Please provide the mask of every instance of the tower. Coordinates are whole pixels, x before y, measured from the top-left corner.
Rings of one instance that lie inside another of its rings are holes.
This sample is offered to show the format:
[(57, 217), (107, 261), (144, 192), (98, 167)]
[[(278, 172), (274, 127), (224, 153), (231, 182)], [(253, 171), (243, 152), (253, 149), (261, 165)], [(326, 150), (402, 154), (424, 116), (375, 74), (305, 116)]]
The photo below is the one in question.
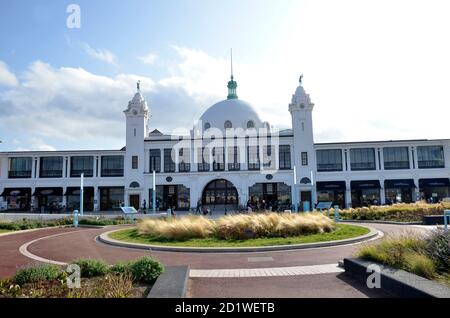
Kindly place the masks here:
[(140, 80), (137, 84), (137, 91), (133, 98), (128, 104), (128, 106), (124, 113), (126, 117), (126, 153), (124, 161), (125, 191), (125, 204), (129, 206), (134, 206), (139, 208), (142, 204), (145, 198), (144, 183), (145, 161), (145, 154), (144, 145), (145, 139), (148, 135), (148, 130), (149, 110), (146, 102), (140, 91)]
[(291, 114), (293, 135), (293, 152), (294, 162), (296, 169), (296, 180), (297, 186), (296, 193), (298, 202), (302, 202), (309, 201), (316, 202), (315, 193), (315, 187), (316, 157), (314, 147), (312, 113), (314, 106), (309, 96), (305, 91), (302, 84), (303, 74), (299, 80), (299, 84), (289, 106), (289, 110)]

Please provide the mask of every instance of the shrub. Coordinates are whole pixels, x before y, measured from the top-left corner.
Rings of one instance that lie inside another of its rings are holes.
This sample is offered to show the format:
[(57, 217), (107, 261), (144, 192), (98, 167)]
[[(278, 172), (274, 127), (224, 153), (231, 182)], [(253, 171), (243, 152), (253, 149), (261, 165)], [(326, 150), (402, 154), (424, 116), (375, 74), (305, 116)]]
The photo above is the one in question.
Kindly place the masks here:
[(103, 276), (107, 274), (108, 270), (108, 266), (105, 262), (93, 259), (80, 259), (74, 262), (74, 263), (80, 266), (81, 273), (81, 277), (88, 278), (92, 277)]
[(143, 257), (129, 263), (128, 267), (133, 278), (135, 282), (151, 283), (155, 281), (164, 270), (163, 265), (159, 262), (155, 260), (150, 257)]
[(118, 262), (120, 263), (117, 263), (110, 268), (110, 272), (116, 274), (124, 274), (128, 272), (129, 272), (129, 266), (128, 264), (123, 262)]
[(226, 216), (219, 219), (216, 223), (216, 237), (223, 239), (233, 239), (238, 240), (268, 237), (286, 237), (313, 234), (332, 231), (335, 227), (334, 222), (328, 218), (318, 213), (299, 214), (283, 213), (266, 213), (262, 214), (254, 214), (231, 216)]
[(187, 240), (193, 238), (204, 238), (210, 236), (214, 231), (214, 222), (204, 217), (200, 217), (188, 216), (189, 217), (164, 219), (148, 219), (138, 224), (138, 232), (140, 235), (144, 235), (171, 240)]
[[(423, 202), (415, 202), (417, 203), (406, 204), (402, 203), (398, 204), (382, 206), (376, 206), (353, 208), (340, 210), (340, 215), (343, 219), (366, 220), (390, 220), (407, 222), (422, 221), (423, 216), (428, 215), (442, 215), (444, 210), (450, 208), (450, 202), (443, 202), (436, 204), (430, 204)], [(334, 211), (332, 208), (329, 213), (334, 216)]]
[(20, 269), (15, 275), (13, 280), (17, 284), (21, 286), (28, 283), (34, 283), (47, 280), (52, 280), (57, 279), (61, 277), (63, 273), (59, 267), (54, 265), (50, 265), (44, 264), (46, 265), (37, 265)]
[(319, 213), (298, 214), (282, 213), (264, 213), (261, 214), (235, 215), (223, 217), (216, 221), (201, 217), (190, 216), (185, 218), (173, 219), (146, 220), (138, 225), (138, 235), (147, 235), (158, 239), (173, 240), (186, 240), (196, 238), (205, 238), (215, 236), (221, 239), (229, 239), (240, 240), (265, 237), (281, 237), (294, 236), (334, 231), (335, 226), (333, 221)]
[(54, 220), (45, 221), (39, 220), (30, 220), (25, 218), (19, 221), (7, 222), (0, 222), (0, 229), (3, 229), (13, 231), (33, 229), (47, 227), (54, 227), (59, 226), (70, 225), (74, 222), (71, 218), (67, 218)]
[(433, 261), (427, 256), (423, 254), (415, 253), (409, 253), (405, 255), (405, 261), (404, 268), (409, 271), (415, 274), (422, 276), (426, 278), (433, 279), (436, 275), (436, 267)]
[(450, 231), (440, 230), (439, 229), (432, 232), (430, 236), (426, 240), (425, 253), (434, 261), (439, 271), (446, 272), (450, 272)]

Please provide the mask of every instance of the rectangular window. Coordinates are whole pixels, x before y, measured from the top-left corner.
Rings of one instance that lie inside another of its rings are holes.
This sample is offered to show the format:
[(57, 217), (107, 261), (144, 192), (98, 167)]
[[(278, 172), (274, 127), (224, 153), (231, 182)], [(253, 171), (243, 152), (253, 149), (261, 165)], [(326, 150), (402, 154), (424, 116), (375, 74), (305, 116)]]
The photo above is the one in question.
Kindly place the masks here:
[(228, 150), (228, 170), (231, 171), (239, 171), (240, 169), (240, 162), (239, 151), (239, 147), (235, 146), (233, 147), (229, 147)]
[(301, 162), (302, 166), (308, 166), (308, 153), (306, 152), (302, 152), (301, 155)]
[(138, 156), (132, 156), (132, 169), (138, 169)]
[(32, 158), (30, 157), (23, 157), (19, 158), (10, 158), (9, 161), (9, 172), (8, 177), (11, 178), (31, 178), (32, 166)]
[(275, 153), (275, 146), (263, 146), (263, 168), (268, 169), (274, 169), (276, 168)]
[(290, 145), (280, 145), (279, 148), (279, 169), (283, 170), (287, 170), (291, 169), (291, 156)]
[(260, 163), (259, 146), (248, 146), (248, 170), (260, 170)]
[(353, 149), (350, 149), (350, 166), (352, 171), (372, 170), (376, 170), (375, 149), (373, 148), (357, 148)]
[(317, 150), (316, 155), (317, 153), (317, 168), (318, 172), (324, 172), (341, 171), (343, 170), (342, 153), (342, 149), (327, 149), (325, 150)]
[(408, 147), (388, 147), (384, 148), (383, 147), (384, 167), (385, 170), (408, 169), (410, 168), (409, 159), (409, 152)]
[(124, 156), (113, 155), (111, 156), (102, 156), (101, 159), (101, 176), (104, 177), (122, 177), (124, 174)]
[(172, 157), (172, 149), (164, 149), (164, 172), (166, 173), (170, 173), (175, 172), (176, 167), (175, 162)]
[(63, 173), (63, 157), (41, 157), (40, 160), (40, 177), (43, 178), (61, 178)]
[(213, 161), (213, 171), (224, 171), (225, 169), (225, 157), (224, 148), (218, 147), (219, 148), (214, 148), (212, 149)]
[(150, 149), (150, 163), (149, 172), (152, 173), (154, 171), (158, 173), (161, 172), (161, 151), (158, 149)]
[(201, 172), (206, 172), (210, 171), (210, 165), (209, 160), (210, 162), (209, 148), (199, 148), (197, 153), (198, 171)]
[(183, 148), (179, 150), (179, 172), (190, 172), (190, 149), (188, 148)]
[(443, 146), (421, 146), (417, 148), (418, 165), (419, 169), (440, 168), (445, 168), (444, 153)]
[(70, 173), (70, 177), (80, 177), (83, 172), (85, 177), (93, 177), (93, 157), (91, 156), (74, 156), (76, 157), (71, 157)]

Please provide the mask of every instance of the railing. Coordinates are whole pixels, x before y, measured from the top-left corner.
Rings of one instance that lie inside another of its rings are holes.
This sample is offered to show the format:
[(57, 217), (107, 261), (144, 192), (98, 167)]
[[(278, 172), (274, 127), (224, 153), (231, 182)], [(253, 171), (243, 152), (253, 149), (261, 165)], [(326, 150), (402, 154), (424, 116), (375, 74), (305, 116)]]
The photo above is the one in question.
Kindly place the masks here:
[(426, 160), (424, 161), (418, 161), (418, 167), (421, 169), (442, 168), (445, 168), (445, 165), (443, 161), (441, 160)]
[(101, 172), (101, 176), (104, 177), (122, 177), (124, 174), (124, 170), (122, 169), (102, 169)]
[(61, 178), (63, 173), (62, 170), (40, 170), (39, 177), (42, 178)]
[(13, 179), (14, 178), (31, 178), (32, 172), (30, 171), (9, 171), (8, 176), (8, 177)]
[(83, 172), (84, 174), (84, 176), (87, 177), (93, 177), (93, 170), (71, 170), (70, 177), (80, 177)]

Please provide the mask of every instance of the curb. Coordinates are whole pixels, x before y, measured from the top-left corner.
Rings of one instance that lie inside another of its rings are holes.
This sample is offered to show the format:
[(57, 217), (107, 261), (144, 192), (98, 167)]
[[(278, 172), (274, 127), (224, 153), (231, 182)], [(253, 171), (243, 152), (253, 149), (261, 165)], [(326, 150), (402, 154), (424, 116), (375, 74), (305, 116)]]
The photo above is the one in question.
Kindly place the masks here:
[(71, 225), (64, 225), (60, 226), (46, 227), (30, 229), (24, 230), (12, 231), (1, 234), (0, 233), (0, 237), (12, 235), (17, 234), (21, 234), (26, 233), (33, 232), (41, 230), (55, 229), (60, 228), (67, 228), (74, 227)]
[(370, 233), (357, 237), (348, 239), (332, 241), (312, 243), (308, 243), (289, 245), (254, 247), (222, 247), (224, 248), (216, 247), (212, 248), (202, 247), (184, 247), (151, 245), (139, 243), (132, 243), (116, 240), (109, 237), (109, 234), (120, 230), (114, 230), (103, 233), (97, 236), (97, 240), (103, 243), (110, 245), (121, 247), (139, 249), (158, 251), (175, 252), (204, 253), (231, 253), (254, 252), (285, 251), (290, 250), (294, 250), (325, 247), (345, 245), (357, 243), (373, 239), (379, 236), (381, 234), (376, 229), (366, 226), (359, 225), (362, 227), (369, 229)]
[(369, 266), (375, 264), (380, 267), (380, 284), (385, 291), (404, 298), (450, 298), (450, 289), (443, 285), (411, 273), (380, 264), (375, 262), (357, 259), (345, 258), (344, 261), (344, 265), (345, 271), (365, 284), (367, 279), (373, 272), (372, 270), (367, 271)]
[(170, 267), (166, 267), (164, 272), (158, 277), (155, 283), (148, 294), (147, 298), (185, 298), (186, 294), (188, 281), (189, 277), (189, 266), (172, 266)]
[(423, 225), (423, 222), (418, 221), (416, 222), (401, 222), (391, 221), (373, 220), (341, 220), (342, 223), (365, 223), (372, 224), (370, 223), (378, 224), (382, 224), (401, 225)]

